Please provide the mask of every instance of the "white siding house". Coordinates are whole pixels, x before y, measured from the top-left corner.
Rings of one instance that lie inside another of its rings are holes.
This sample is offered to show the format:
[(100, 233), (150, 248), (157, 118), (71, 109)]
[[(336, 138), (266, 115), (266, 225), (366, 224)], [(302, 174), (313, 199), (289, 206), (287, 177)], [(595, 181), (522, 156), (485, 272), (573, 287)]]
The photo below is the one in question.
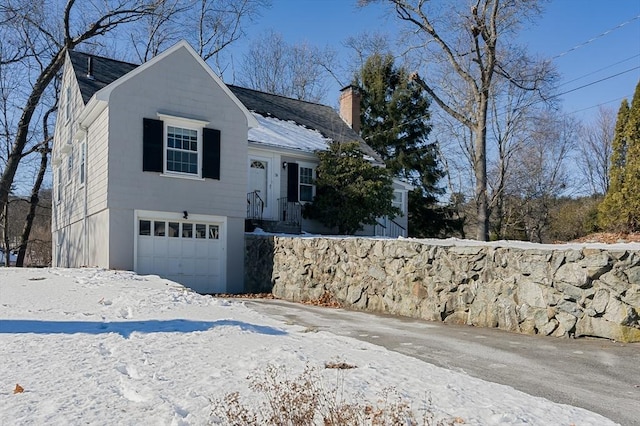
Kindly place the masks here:
[[(301, 218), (301, 205), (313, 199), (317, 151), (326, 148), (330, 142), (358, 141), (365, 157), (382, 166), (379, 156), (359, 137), (355, 123), (347, 122), (331, 107), (224, 84), (186, 42), (180, 42), (146, 63), (137, 65), (79, 52), (68, 52), (63, 72), (63, 88), (53, 144), (53, 265), (64, 267), (93, 266), (136, 271), (141, 274), (155, 274), (180, 282), (202, 293), (239, 292), (243, 290), (245, 226), (270, 226), (279, 232), (333, 233), (318, 223)], [(407, 216), (380, 219), (377, 226), (364, 227), (360, 235), (407, 236)], [(408, 185), (395, 181), (396, 204), (406, 214)], [(357, 116), (358, 97), (349, 96), (352, 117)]]
[[(187, 43), (181, 42), (139, 67), (132, 66), (121, 76), (113, 81), (114, 61), (70, 51), (65, 66), (61, 114), (56, 125), (53, 158), (54, 169), (53, 262), (55, 266), (79, 267), (84, 265), (133, 270), (143, 274), (156, 274), (178, 281), (204, 293), (241, 291), (243, 286), (244, 250), (243, 243), (247, 179), (246, 166), (248, 129), (258, 124), (255, 119)], [(82, 97), (93, 91), (89, 100)]]

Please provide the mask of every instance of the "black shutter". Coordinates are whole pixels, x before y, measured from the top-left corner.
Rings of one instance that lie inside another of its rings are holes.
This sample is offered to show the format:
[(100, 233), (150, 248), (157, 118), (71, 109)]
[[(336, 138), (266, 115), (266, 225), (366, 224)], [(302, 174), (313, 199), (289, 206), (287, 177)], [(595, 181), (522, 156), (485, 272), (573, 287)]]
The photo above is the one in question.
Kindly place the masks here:
[(143, 171), (163, 172), (163, 161), (164, 157), (163, 146), (163, 122), (160, 120), (145, 118), (143, 120)]
[(296, 163), (292, 163), (288, 162), (287, 165), (287, 196), (288, 202), (299, 202), (298, 180), (299, 182), (299, 165)]
[(203, 148), (202, 171), (202, 177), (220, 180), (220, 164), (221, 160), (220, 156), (221, 140), (221, 134), (220, 130), (207, 128), (203, 128)]

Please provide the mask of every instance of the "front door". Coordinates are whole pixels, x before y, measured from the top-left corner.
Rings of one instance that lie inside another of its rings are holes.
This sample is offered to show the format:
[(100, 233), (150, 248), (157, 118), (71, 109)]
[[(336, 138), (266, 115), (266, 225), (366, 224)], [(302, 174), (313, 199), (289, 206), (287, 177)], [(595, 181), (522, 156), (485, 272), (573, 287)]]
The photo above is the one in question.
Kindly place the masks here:
[(250, 193), (255, 191), (264, 204), (264, 208), (262, 214), (264, 218), (270, 218), (270, 212), (268, 188), (268, 162), (263, 160), (257, 160), (253, 159), (250, 161), (249, 176), (249, 191)]

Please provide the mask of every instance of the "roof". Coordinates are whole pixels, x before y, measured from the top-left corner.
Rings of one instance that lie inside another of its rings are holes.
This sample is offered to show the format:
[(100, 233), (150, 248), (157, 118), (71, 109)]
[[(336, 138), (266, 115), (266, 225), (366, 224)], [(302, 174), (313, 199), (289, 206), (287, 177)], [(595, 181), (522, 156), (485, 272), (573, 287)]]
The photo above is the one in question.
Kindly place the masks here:
[[(307, 129), (315, 130), (326, 138), (340, 143), (352, 141), (358, 141), (364, 154), (380, 162), (380, 158), (374, 150), (368, 146), (360, 136), (344, 122), (333, 108), (325, 105), (290, 98), (232, 85), (226, 85), (230, 91), (247, 109), (260, 116), (268, 118), (274, 118), (286, 122), (294, 122)], [(135, 70), (139, 65), (104, 57), (72, 50), (69, 55), (84, 103), (87, 104), (94, 94), (125, 75)], [(92, 76), (88, 77), (88, 59), (92, 57)], [(296, 148), (305, 151), (309, 151), (309, 144)], [(290, 149), (296, 149), (289, 143), (280, 147)], [(268, 145), (272, 145), (271, 141), (255, 140), (259, 143), (264, 142)], [(260, 117), (256, 117), (260, 123), (265, 123)], [(261, 132), (254, 132), (258, 136)]]
[(227, 85), (231, 90), (248, 109), (264, 117), (274, 117), (283, 121), (292, 121), (309, 129), (318, 130), (324, 137), (340, 143), (358, 141), (364, 154), (379, 160), (377, 153), (365, 143), (363, 139), (341, 119), (338, 113), (329, 106), (281, 96), (232, 85)]
[[(71, 50), (68, 52), (84, 103), (87, 104), (94, 94), (114, 81), (138, 67), (137, 65), (103, 57)], [(88, 59), (92, 58), (93, 68), (92, 79), (88, 75)]]

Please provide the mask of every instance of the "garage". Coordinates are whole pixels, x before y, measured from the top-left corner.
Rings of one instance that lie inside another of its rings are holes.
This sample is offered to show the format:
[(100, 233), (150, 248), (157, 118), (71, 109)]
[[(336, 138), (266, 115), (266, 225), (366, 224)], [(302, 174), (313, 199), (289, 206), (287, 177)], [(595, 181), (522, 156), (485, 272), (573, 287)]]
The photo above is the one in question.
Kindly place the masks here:
[(200, 293), (220, 293), (225, 291), (225, 273), (224, 266), (225, 240), (224, 236), (225, 224), (224, 218), (204, 217), (210, 220), (199, 220), (202, 218), (175, 220), (176, 214), (152, 217), (138, 216), (136, 225), (136, 272), (142, 275), (157, 275), (182, 284)]

